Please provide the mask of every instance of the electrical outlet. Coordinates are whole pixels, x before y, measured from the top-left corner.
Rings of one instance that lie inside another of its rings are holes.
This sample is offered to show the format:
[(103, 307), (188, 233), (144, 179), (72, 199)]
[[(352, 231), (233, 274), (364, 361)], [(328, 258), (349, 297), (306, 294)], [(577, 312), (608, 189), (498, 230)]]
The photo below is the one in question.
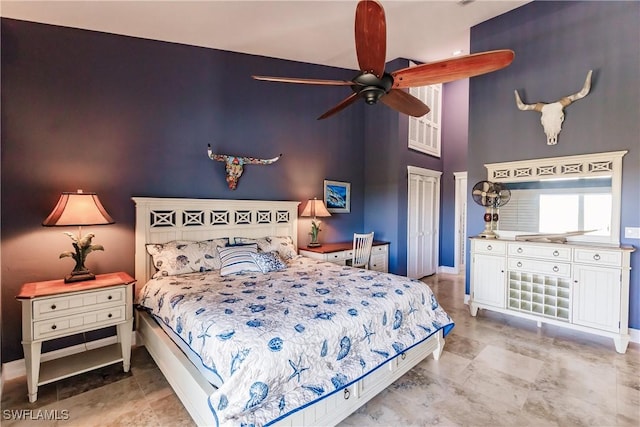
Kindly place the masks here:
[(640, 239), (640, 227), (625, 227), (625, 238), (636, 239)]

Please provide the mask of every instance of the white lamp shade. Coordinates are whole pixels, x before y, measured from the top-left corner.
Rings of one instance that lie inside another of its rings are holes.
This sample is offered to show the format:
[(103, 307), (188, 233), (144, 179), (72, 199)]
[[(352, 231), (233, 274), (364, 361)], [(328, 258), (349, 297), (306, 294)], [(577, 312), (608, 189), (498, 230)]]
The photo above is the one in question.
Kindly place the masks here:
[(76, 193), (70, 192), (63, 192), (57, 204), (51, 213), (42, 223), (43, 226), (74, 226), (97, 225), (112, 224), (115, 222), (106, 211), (100, 201), (96, 193), (85, 193), (80, 190)]
[(331, 216), (331, 215), (326, 208), (322, 200), (318, 200), (315, 198), (308, 201), (303, 210), (301, 214), (302, 217), (327, 217)]

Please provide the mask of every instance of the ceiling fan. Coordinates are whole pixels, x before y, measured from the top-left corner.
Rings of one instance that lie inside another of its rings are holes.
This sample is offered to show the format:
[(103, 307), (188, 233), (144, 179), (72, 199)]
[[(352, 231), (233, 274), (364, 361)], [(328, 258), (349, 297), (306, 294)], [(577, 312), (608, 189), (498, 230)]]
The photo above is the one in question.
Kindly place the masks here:
[(492, 72), (508, 66), (513, 60), (515, 53), (511, 50), (499, 50), (483, 52), (405, 68), (389, 73), (384, 70), (386, 55), (386, 22), (384, 9), (378, 1), (362, 0), (357, 5), (355, 16), (355, 41), (357, 58), (360, 69), (360, 73), (350, 81), (261, 76), (252, 76), (255, 80), (315, 85), (338, 86), (350, 86), (353, 93), (338, 104), (321, 115), (318, 119), (324, 119), (333, 115), (352, 104), (359, 98), (363, 98), (367, 104), (374, 104), (380, 101), (387, 106), (402, 113), (416, 117), (421, 117), (429, 112), (429, 107), (417, 98), (401, 89), (448, 82)]

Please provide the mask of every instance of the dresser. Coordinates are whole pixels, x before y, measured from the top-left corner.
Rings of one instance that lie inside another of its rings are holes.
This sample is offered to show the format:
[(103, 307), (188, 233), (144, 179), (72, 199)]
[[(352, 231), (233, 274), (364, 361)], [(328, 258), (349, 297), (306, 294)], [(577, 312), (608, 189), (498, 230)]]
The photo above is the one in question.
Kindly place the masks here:
[[(38, 386), (115, 363), (123, 362), (124, 371), (128, 372), (130, 365), (131, 345), (133, 321), (133, 288), (135, 280), (125, 272), (114, 273), (99, 275), (93, 280), (66, 284), (62, 279), (24, 284), (17, 298), (22, 304), (22, 341), (26, 367), (29, 402), (36, 402)], [(89, 350), (41, 363), (41, 350), (42, 342), (103, 328), (116, 325), (118, 343)]]
[[(353, 257), (353, 241), (346, 242), (328, 243), (318, 247), (305, 247), (299, 249), (299, 254), (311, 258), (324, 261), (331, 262), (342, 265), (348, 265), (351, 261)], [(374, 241), (373, 243), (369, 267), (372, 270), (383, 272), (388, 272), (389, 243), (382, 241)]]
[(533, 320), (539, 324), (547, 323), (613, 338), (618, 353), (626, 352), (630, 337), (628, 329), (630, 255), (634, 247), (605, 246), (526, 242), (493, 239), (471, 238), (470, 312), (475, 317), (479, 309), (487, 309)]

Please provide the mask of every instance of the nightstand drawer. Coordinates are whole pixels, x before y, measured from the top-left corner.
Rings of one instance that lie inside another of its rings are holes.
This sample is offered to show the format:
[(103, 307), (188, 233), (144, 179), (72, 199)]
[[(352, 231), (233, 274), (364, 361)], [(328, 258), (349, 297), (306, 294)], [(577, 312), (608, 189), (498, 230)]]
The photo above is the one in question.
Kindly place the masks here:
[(93, 310), (90, 312), (59, 318), (39, 321), (33, 323), (33, 332), (34, 340), (49, 339), (59, 336), (66, 336), (78, 332), (96, 329), (102, 325), (109, 326), (126, 320), (126, 305), (121, 305), (100, 310)]
[(90, 311), (94, 311), (99, 307), (123, 304), (126, 297), (126, 287), (115, 287), (109, 289), (79, 293), (75, 293), (67, 295), (35, 300), (33, 303), (33, 320), (52, 318)]

